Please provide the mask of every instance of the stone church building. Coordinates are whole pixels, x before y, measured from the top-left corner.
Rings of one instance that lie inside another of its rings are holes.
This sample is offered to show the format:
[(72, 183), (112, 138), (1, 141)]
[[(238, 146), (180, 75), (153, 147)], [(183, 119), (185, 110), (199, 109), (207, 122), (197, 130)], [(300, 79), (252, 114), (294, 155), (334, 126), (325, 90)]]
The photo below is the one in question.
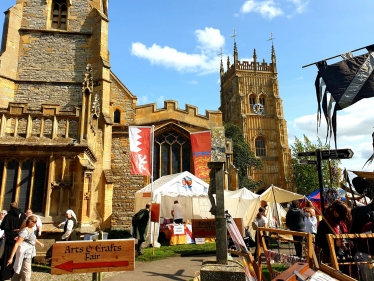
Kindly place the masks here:
[[(108, 46), (108, 0), (15, 0), (16, 4), (6, 11), (0, 53), (0, 209), (8, 209), (11, 201), (17, 201), (22, 210), (30, 208), (42, 218), (44, 232), (57, 232), (54, 225), (64, 220), (66, 209), (73, 209), (81, 223), (80, 232), (91, 233), (97, 228), (129, 228), (134, 210), (134, 193), (150, 182), (149, 178), (130, 174), (128, 125), (155, 126), (154, 179), (187, 170), (193, 173), (190, 133), (209, 130), (223, 125), (223, 121), (239, 124), (251, 146), (256, 148), (256, 154), (265, 161), (265, 172), (253, 172), (252, 177), (282, 187), (288, 186), (281, 178), (288, 177), (287, 161), (289, 154), (285, 121), (277, 86), (275, 62), (275, 54), (272, 55), (272, 65), (238, 62), (236, 48), (233, 63), (224, 74), (221, 64), (221, 111), (206, 111), (205, 115), (200, 115), (196, 107), (188, 105), (180, 110), (176, 101), (166, 101), (163, 108), (157, 108), (156, 104), (137, 106), (137, 98), (116, 76), (111, 70)], [(252, 111), (253, 105), (259, 103), (265, 107), (263, 114), (256, 114)], [(234, 178), (230, 184), (236, 185)]]
[(137, 107), (137, 99), (116, 76), (111, 70), (108, 46), (108, 31), (107, 0), (17, 0), (16, 5), (6, 11), (0, 58), (0, 208), (9, 209), (10, 202), (17, 201), (22, 210), (29, 208), (42, 217), (45, 231), (54, 231), (53, 223), (64, 221), (66, 209), (73, 209), (81, 223), (81, 232), (92, 232), (98, 225), (102, 228), (129, 228), (134, 210), (134, 193), (150, 182), (148, 177), (130, 175), (128, 125), (146, 126), (155, 125), (155, 160), (154, 178), (187, 170), (193, 172), (190, 137), (190, 133), (209, 130), (214, 127), (222, 127), (222, 113), (218, 111), (207, 111), (205, 115), (200, 115), (197, 108), (189, 105), (180, 110), (176, 101), (166, 101), (163, 108), (157, 108), (156, 103)]

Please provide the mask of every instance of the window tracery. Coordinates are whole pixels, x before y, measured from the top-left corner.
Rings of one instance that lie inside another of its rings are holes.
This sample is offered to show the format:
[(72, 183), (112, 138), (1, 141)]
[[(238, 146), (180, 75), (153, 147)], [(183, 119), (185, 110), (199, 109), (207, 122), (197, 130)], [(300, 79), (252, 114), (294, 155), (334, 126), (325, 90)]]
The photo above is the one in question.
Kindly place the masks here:
[(68, 13), (67, 6), (68, 8), (67, 3), (68, 4), (66, 0), (53, 0), (52, 3), (52, 25), (51, 23), (52, 28), (59, 29), (67, 29), (67, 11)]

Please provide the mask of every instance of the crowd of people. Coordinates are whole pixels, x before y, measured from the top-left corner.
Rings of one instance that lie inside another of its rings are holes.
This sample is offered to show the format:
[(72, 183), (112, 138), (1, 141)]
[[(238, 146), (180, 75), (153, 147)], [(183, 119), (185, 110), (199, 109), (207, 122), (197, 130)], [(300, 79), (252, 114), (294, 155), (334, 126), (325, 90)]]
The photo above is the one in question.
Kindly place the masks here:
[[(0, 274), (0, 280), (25, 281), (31, 280), (31, 263), (36, 254), (35, 244), (44, 247), (44, 244), (36, 238), (42, 236), (42, 222), (39, 216), (35, 215), (30, 208), (23, 212), (21, 210), (18, 206), (17, 202), (11, 202), (9, 211), (3, 210), (0, 213), (0, 265), (1, 269)], [(64, 232), (61, 240), (71, 240), (77, 222), (75, 213), (71, 210), (67, 210), (66, 215), (66, 220), (58, 225), (58, 227), (64, 226)]]
[[(374, 239), (367, 239), (364, 243), (362, 239), (349, 239), (338, 236), (342, 234), (374, 233), (374, 200), (370, 203), (364, 206), (349, 208), (345, 202), (341, 200), (335, 200), (325, 207), (323, 215), (319, 209), (314, 207), (310, 201), (305, 202), (305, 208), (300, 208), (300, 201), (293, 201), (289, 206), (285, 219), (285, 228), (297, 232), (304, 232), (312, 234), (314, 247), (320, 262), (327, 263), (331, 263), (331, 253), (329, 244), (327, 234), (334, 234), (337, 238), (333, 239), (334, 243), (334, 248), (337, 260), (349, 265), (357, 262), (356, 258), (359, 253), (361, 259), (374, 254)], [(254, 230), (258, 226), (268, 227), (268, 220), (265, 215), (265, 209), (261, 207), (258, 212), (252, 225)], [(297, 257), (304, 257), (305, 253), (302, 247), (303, 237), (294, 235), (292, 238)], [(348, 270), (348, 266), (342, 266), (341, 271), (352, 276), (352, 269)], [(363, 274), (365, 265), (362, 265), (360, 270), (356, 270), (353, 276), (358, 278), (358, 274)], [(370, 267), (366, 266), (371, 275), (374, 281), (374, 272)], [(319, 219), (317, 219), (316, 210), (319, 212)], [(265, 242), (268, 244), (266, 240), (267, 234), (265, 233)], [(255, 258), (257, 255), (257, 248), (255, 251)], [(258, 239), (256, 231), (256, 241)]]

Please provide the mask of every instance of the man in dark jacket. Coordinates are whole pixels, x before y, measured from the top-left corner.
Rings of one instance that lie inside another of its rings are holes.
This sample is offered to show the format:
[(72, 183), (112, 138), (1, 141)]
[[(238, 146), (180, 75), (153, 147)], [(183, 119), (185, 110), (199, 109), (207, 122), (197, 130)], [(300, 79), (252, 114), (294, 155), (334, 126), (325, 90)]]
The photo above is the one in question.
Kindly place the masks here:
[(149, 219), (150, 215), (150, 204), (148, 203), (147, 202), (146, 207), (140, 215), (140, 219), (133, 225), (134, 231), (134, 238), (138, 239), (138, 242), (136, 250), (138, 255), (142, 255), (141, 249), (141, 245), (146, 239), (147, 232)]
[[(287, 212), (286, 217), (286, 224), (288, 228), (292, 231), (304, 232), (305, 228), (304, 219), (304, 214), (303, 212), (300, 208), (300, 204), (298, 201), (294, 201), (293, 200), (291, 209)], [(301, 236), (293, 236), (293, 240), (298, 242), (294, 242), (294, 246), (295, 248), (296, 254), (298, 257), (302, 257), (302, 246), (301, 242), (304, 238)]]
[(14, 263), (14, 258), (12, 264), (7, 266), (7, 263), (10, 256), (13, 248), (15, 244), (16, 240), (14, 240), (17, 236), (21, 226), (23, 222), (26, 218), (26, 216), (18, 207), (17, 201), (10, 204), (10, 209), (7, 214), (4, 218), (1, 224), (1, 229), (4, 230), (5, 239), (5, 243), (4, 254), (0, 260), (1, 272), (0, 279), (1, 281), (10, 279), (14, 273), (13, 267)]

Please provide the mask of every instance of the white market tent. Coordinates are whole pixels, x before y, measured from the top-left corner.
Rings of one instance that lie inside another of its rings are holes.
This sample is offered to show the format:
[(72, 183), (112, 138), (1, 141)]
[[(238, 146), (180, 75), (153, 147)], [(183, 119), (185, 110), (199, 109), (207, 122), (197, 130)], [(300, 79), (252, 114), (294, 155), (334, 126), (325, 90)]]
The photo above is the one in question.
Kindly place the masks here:
[[(171, 175), (163, 176), (147, 186), (136, 192), (135, 197), (135, 212), (145, 207), (146, 203), (151, 202), (151, 193), (153, 188), (153, 202), (160, 203), (160, 218), (171, 218), (171, 210), (175, 199), (182, 205), (183, 213), (183, 219), (186, 220), (206, 218), (213, 218), (210, 212), (211, 205), (208, 196), (208, 191), (209, 185), (205, 182), (187, 171), (180, 173)], [(278, 203), (288, 202), (302, 198), (304, 196), (287, 191), (271, 185), (263, 194), (258, 195), (245, 188), (233, 191), (225, 191), (225, 208), (233, 218), (243, 218), (243, 222), (244, 226), (249, 225), (254, 221), (262, 200), (268, 202), (267, 216), (271, 221), (274, 216), (278, 216), (278, 222), (280, 217), (285, 216), (286, 210)], [(153, 222), (149, 228), (149, 233), (156, 229), (155, 234), (155, 242), (158, 236), (159, 225), (157, 222), (155, 228)], [(183, 179), (190, 179), (190, 186), (182, 186)], [(149, 236), (147, 243), (152, 244), (151, 234)], [(159, 245), (156, 241), (155, 246)]]
[[(205, 182), (187, 171), (181, 173), (164, 176), (153, 182), (153, 201), (160, 204), (160, 218), (171, 218), (171, 210), (175, 200), (178, 200), (182, 207), (183, 211), (183, 219), (213, 218), (212, 217), (209, 211), (211, 206), (208, 196), (208, 191), (209, 185)], [(146, 203), (151, 202), (151, 198), (152, 184), (150, 184), (135, 193), (135, 212), (145, 207)], [(191, 181), (190, 186), (182, 186), (182, 179), (187, 179)]]
[(299, 194), (288, 191), (272, 185), (266, 191), (261, 194), (261, 200), (274, 203), (284, 203), (302, 199), (305, 196)]

